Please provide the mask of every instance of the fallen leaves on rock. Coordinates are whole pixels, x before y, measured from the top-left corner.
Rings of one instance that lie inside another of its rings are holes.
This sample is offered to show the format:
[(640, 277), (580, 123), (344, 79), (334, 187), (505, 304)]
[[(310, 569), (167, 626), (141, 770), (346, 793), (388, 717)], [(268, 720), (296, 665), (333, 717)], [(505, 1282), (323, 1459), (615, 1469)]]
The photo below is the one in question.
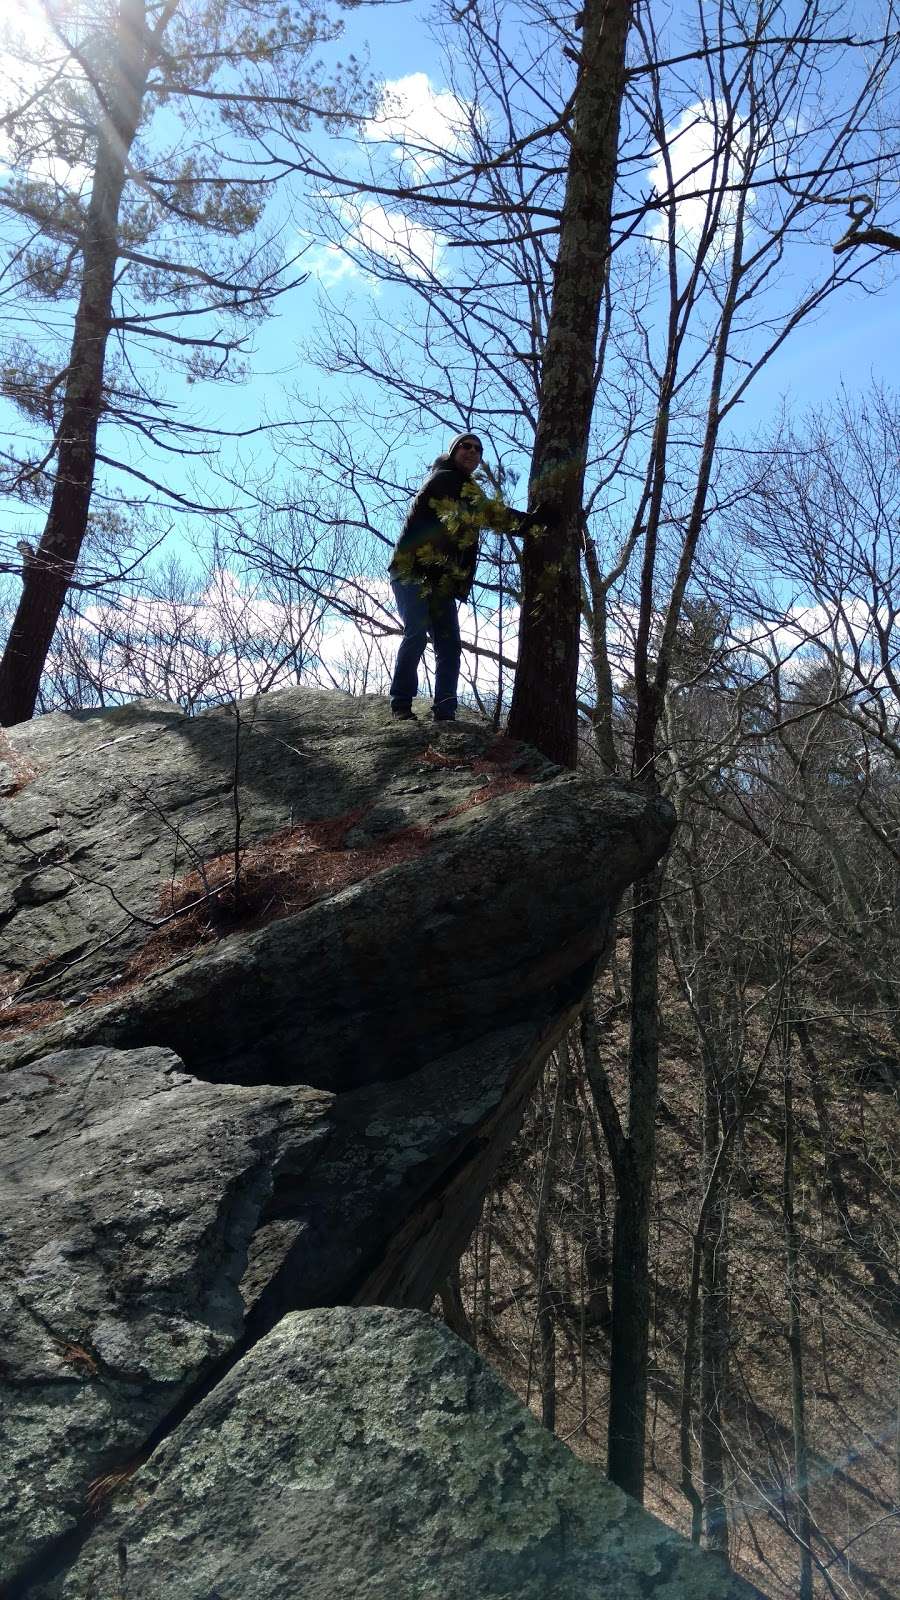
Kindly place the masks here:
[(0, 728), (0, 763), (9, 769), (11, 776), (7, 781), (0, 780), (0, 794), (5, 798), (12, 798), (29, 785), (37, 775), (37, 768), (21, 752), (17, 751), (6, 732)]
[[(234, 851), (229, 850), (198, 864), (161, 888), (156, 926), (128, 962), (121, 976), (85, 999), (83, 1004), (93, 1007), (136, 986), (177, 956), (238, 931), (250, 931), (299, 912), (318, 900), (426, 851), (436, 822), (453, 818), (498, 796), (530, 787), (532, 779), (522, 772), (523, 746), (501, 736), (480, 756), (442, 752), (429, 745), (424, 760), (443, 769), (467, 770), (487, 780), (427, 826), (409, 825), (361, 848), (346, 845), (349, 832), (365, 819), (362, 807), (336, 817), (301, 821)], [(15, 991), (34, 974), (24, 974), (0, 998), (0, 1034), (25, 1031), (57, 1019), (65, 1008), (54, 998), (16, 1004)]]

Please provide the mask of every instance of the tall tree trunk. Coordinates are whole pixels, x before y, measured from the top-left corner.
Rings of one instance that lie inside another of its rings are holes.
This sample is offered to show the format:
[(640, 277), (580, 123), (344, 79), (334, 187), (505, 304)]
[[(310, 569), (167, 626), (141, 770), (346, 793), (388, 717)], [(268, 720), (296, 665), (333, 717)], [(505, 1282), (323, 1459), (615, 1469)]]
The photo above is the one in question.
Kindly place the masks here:
[(535, 1275), (537, 1291), (537, 1316), (540, 1352), (540, 1373), (542, 1404), (542, 1421), (547, 1429), (554, 1432), (556, 1413), (556, 1367), (555, 1314), (550, 1273), (550, 1252), (549, 1221), (550, 1199), (556, 1170), (569, 1065), (568, 1045), (564, 1039), (560, 1044), (557, 1055), (557, 1078), (549, 1131), (542, 1170), (535, 1227)]
[[(692, 1243), (691, 1275), (688, 1289), (679, 1432), (681, 1488), (691, 1506), (691, 1536), (694, 1543), (717, 1549), (728, 1559), (729, 1549), (721, 1411), (722, 1394), (727, 1373), (728, 1327), (727, 1300), (727, 1159), (737, 1124), (733, 1120), (727, 1133), (720, 1133), (720, 1100), (717, 1082), (708, 1055), (704, 1060), (703, 1110), (703, 1193)], [(692, 1430), (694, 1377), (698, 1343), (700, 1359), (700, 1443), (702, 1490), (697, 1489), (692, 1467)]]
[(567, 178), (547, 334), (542, 363), (537, 428), (530, 475), (530, 496), (547, 504), (549, 525), (543, 533), (525, 537), (522, 569), (523, 598), (518, 657), (508, 727), (511, 736), (527, 740), (558, 763), (574, 768), (577, 755), (577, 683), (581, 616), (580, 547), (581, 504), (595, 389), (598, 329), (609, 260), (612, 201), (615, 180), (626, 43), (631, 20), (632, 0), (587, 0), (582, 13), (582, 43)]
[[(585, 1320), (591, 1328), (610, 1328), (610, 1225), (607, 1207), (607, 1180), (604, 1168), (604, 1151), (594, 1109), (597, 1097), (591, 1082), (591, 1073), (597, 1075), (597, 1027), (592, 1000), (587, 1001), (581, 1017), (581, 1060), (583, 1075), (578, 1083), (585, 1107), (585, 1124), (594, 1157), (593, 1171), (597, 1186), (597, 1210), (585, 1211)], [(588, 1152), (585, 1152), (585, 1181), (589, 1183)], [(593, 1061), (588, 1062), (588, 1049), (593, 1053)]]
[[(702, 874), (699, 870), (694, 829), (690, 824), (684, 829), (690, 896), (674, 900), (668, 915), (669, 932), (681, 984), (690, 1003), (702, 1069), (701, 1138), (702, 1146), (701, 1201), (694, 1233), (685, 1331), (680, 1422), (681, 1487), (691, 1506), (691, 1537), (728, 1557), (729, 1546), (722, 1425), (722, 1399), (726, 1380), (729, 1339), (728, 1310), (728, 1189), (733, 1141), (740, 1121), (727, 1028), (723, 1025), (714, 985), (715, 957), (711, 957)], [(692, 1462), (694, 1372), (699, 1349), (700, 1377), (699, 1441), (702, 1489), (694, 1481)]]
[(850, 1238), (854, 1238), (854, 1230), (849, 1201), (831, 1119), (827, 1089), (805, 1022), (798, 1018), (794, 1022), (794, 1031), (803, 1053), (809, 1076), (810, 1089), (817, 1118), (827, 1186), (842, 1228)]
[(717, 1550), (728, 1559), (729, 1535), (725, 1487), (725, 1463), (722, 1429), (722, 1401), (727, 1375), (729, 1338), (728, 1311), (728, 1185), (725, 1167), (716, 1167), (720, 1146), (720, 1111), (718, 1087), (708, 1063), (704, 1073), (704, 1180), (709, 1184), (715, 1167), (714, 1193), (708, 1222), (703, 1232), (701, 1251), (700, 1381), (700, 1449), (703, 1490), (703, 1536), (706, 1547)]
[(659, 901), (664, 867), (658, 866), (635, 885), (632, 930), (631, 1019), (628, 1128), (615, 1165), (617, 1191), (613, 1243), (608, 1477), (637, 1500), (643, 1500), (645, 1464), (645, 1432), (650, 1316), (649, 1229), (655, 1157), (655, 1128), (658, 1076), (658, 953)]
[(614, 774), (618, 773), (618, 760), (615, 745), (613, 722), (614, 688), (608, 645), (608, 584), (602, 574), (594, 541), (588, 533), (585, 538), (585, 560), (590, 596), (590, 620), (591, 654), (595, 685), (595, 702), (592, 717), (595, 747), (606, 772)]
[(579, 1189), (579, 1266), (578, 1303), (579, 1323), (578, 1346), (580, 1415), (579, 1428), (582, 1435), (586, 1435), (588, 1419), (587, 1348), (586, 1334), (587, 1326), (587, 1303), (588, 1291), (586, 1265), (589, 1197), (588, 1170), (582, 1141), (580, 1156)]
[(128, 157), (139, 123), (150, 63), (144, 0), (121, 0), (112, 47), (117, 70), (100, 116), (92, 190), (83, 233), (81, 286), (59, 428), (55, 481), (46, 525), (37, 551), (24, 562), (22, 593), (0, 667), (0, 725), (10, 725), (32, 717), (43, 668), (87, 529), (96, 463), (97, 428), (103, 409), (103, 377), (118, 251), (118, 220)]
[(794, 1208), (794, 1128), (792, 1071), (788, 1044), (785, 1050), (784, 1071), (784, 1104), (785, 1126), (783, 1177), (783, 1214), (787, 1268), (788, 1312), (788, 1340), (791, 1364), (791, 1383), (796, 1492), (795, 1531), (800, 1548), (799, 1600), (813, 1600), (811, 1537), (812, 1532), (809, 1502), (809, 1471), (805, 1408), (801, 1311), (799, 1287), (799, 1241)]

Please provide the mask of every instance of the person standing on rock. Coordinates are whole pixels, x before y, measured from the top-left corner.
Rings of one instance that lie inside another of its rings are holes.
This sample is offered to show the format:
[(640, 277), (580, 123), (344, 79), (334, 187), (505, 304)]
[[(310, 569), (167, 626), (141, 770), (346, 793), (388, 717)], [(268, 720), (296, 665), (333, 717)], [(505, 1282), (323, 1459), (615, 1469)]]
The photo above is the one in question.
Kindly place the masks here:
[(455, 721), (461, 652), (458, 603), (468, 599), (477, 566), (479, 533), (484, 528), (525, 533), (534, 529), (540, 507), (530, 514), (513, 512), (498, 499), (489, 498), (472, 476), (482, 461), (482, 442), (476, 433), (466, 432), (457, 436), (437, 459), (409, 509), (389, 566), (393, 592), (404, 630), (390, 690), (392, 717), (401, 720), (415, 720), (411, 705), (418, 692), (418, 669), (429, 639), (433, 642), (436, 663), (433, 721)]

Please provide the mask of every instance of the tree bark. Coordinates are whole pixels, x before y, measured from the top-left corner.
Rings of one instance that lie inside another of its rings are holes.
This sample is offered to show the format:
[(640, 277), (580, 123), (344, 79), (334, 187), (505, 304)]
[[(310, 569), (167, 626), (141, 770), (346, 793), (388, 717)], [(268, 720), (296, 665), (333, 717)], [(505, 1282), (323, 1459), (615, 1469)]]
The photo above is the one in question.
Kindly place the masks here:
[[(590, 1210), (590, 1175), (587, 1152), (584, 1153), (584, 1179), (587, 1186), (585, 1205), (584, 1271), (586, 1296), (585, 1311), (587, 1326), (609, 1330), (611, 1323), (609, 1296), (610, 1286), (610, 1235), (603, 1147), (595, 1113), (598, 1092), (590, 1075), (596, 1079), (599, 1070), (596, 1020), (593, 1013), (593, 1003), (590, 997), (582, 1011), (580, 1032), (583, 1073), (578, 1085), (583, 1101), (585, 1125), (593, 1155), (593, 1173), (597, 1188), (596, 1211)], [(592, 1062), (588, 1062), (588, 1051), (592, 1052)]]
[(97, 428), (103, 411), (103, 378), (118, 252), (118, 222), (129, 152), (138, 128), (151, 59), (143, 0), (121, 0), (115, 31), (114, 56), (117, 68), (99, 120), (97, 154), (82, 243), (82, 277), (59, 430), (55, 482), (46, 524), (37, 552), (25, 561), (21, 596), (0, 667), (0, 725), (10, 725), (32, 717), (43, 668), (86, 533), (96, 465)]
[(595, 390), (598, 329), (609, 262), (612, 202), (615, 181), (626, 42), (631, 21), (631, 0), (588, 0), (582, 14), (582, 52), (575, 101), (572, 138), (546, 342), (542, 362), (537, 427), (530, 476), (530, 498), (548, 506), (548, 525), (544, 532), (525, 537), (522, 566), (523, 597), (518, 659), (508, 726), (510, 736), (527, 740), (560, 765), (575, 767), (577, 752), (577, 685), (581, 617), (580, 534), (583, 487)]

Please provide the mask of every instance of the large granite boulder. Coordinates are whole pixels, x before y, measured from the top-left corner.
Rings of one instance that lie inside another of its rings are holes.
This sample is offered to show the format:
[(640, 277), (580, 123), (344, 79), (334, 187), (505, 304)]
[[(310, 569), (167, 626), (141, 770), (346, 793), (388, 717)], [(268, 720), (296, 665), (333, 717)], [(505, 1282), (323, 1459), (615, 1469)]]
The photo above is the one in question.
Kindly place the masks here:
[(625, 1600), (750, 1600), (753, 1591), (652, 1517), (577, 1458), (516, 1401), (475, 1353), (425, 1314), (378, 1309), (333, 1308), (289, 1315), (234, 1368), (116, 1494), (109, 1516), (88, 1537), (65, 1577), (35, 1591), (51, 1600), (319, 1600)]
[(0, 1318), (3, 1352), (0, 1568), (11, 1596), (30, 1594), (71, 1564), (90, 1526), (95, 1488), (179, 1432), (286, 1314), (314, 1306), (385, 1305), (425, 1310), (468, 1236), (546, 1055), (569, 1025), (609, 941), (620, 892), (666, 848), (672, 821), (666, 804), (619, 783), (597, 784), (559, 770), (474, 723), (440, 730), (391, 722), (384, 701), (296, 690), (190, 720), (171, 707), (141, 704), (102, 714), (56, 715), (8, 731), (0, 854), (0, 1044), (2, 1204)]
[(356, 1301), (427, 1307), (472, 1230), (484, 1193), (518, 1125), (531, 1081), (530, 1063), (542, 1058), (553, 1038), (526, 1025), (485, 1036), (476, 1046), (439, 1059), (401, 1083), (374, 1085), (337, 1097), (305, 1087), (211, 1085), (187, 1076), (171, 1052), (152, 1048), (123, 1052), (97, 1047), (49, 1055), (0, 1079), (0, 1296), (0, 1573), (25, 1579), (86, 1515), (92, 1484), (127, 1467), (246, 1348), (290, 1309)]
[(240, 1288), (254, 1234), (286, 1186), (296, 1185), (326, 1140), (329, 1096), (308, 1088), (224, 1088), (189, 1078), (169, 1051), (150, 1048), (125, 1054), (101, 1049), (53, 1055), (0, 1079), (0, 1347), (4, 1382), (0, 1390), (0, 1547), (7, 1576), (73, 1528), (84, 1510), (90, 1481), (134, 1456), (199, 1378), (236, 1347), (244, 1332), (247, 1305)]
[[(139, 705), (103, 715), (49, 717), (9, 735), (37, 772), (7, 805), (0, 870), (7, 884), (2, 980), (8, 987), (7, 1028), (21, 1030), (0, 1051), (0, 1065), (88, 1042), (130, 1047), (152, 1043), (174, 1049), (192, 1074), (232, 1082), (299, 1082), (340, 1090), (400, 1076), (495, 1029), (557, 1012), (586, 982), (609, 937), (612, 915), (622, 890), (663, 851), (672, 829), (669, 805), (622, 784), (592, 782), (560, 770), (476, 724), (451, 725), (438, 742), (427, 726), (391, 723), (382, 700), (297, 691), (262, 698), (236, 716), (220, 710), (192, 720), (166, 707)], [(194, 923), (169, 916), (186, 883), (210, 883), (235, 852), (235, 804), (240, 812), (243, 873), (251, 893), (244, 921), (216, 928), (214, 914), (202, 940), (177, 938)]]

